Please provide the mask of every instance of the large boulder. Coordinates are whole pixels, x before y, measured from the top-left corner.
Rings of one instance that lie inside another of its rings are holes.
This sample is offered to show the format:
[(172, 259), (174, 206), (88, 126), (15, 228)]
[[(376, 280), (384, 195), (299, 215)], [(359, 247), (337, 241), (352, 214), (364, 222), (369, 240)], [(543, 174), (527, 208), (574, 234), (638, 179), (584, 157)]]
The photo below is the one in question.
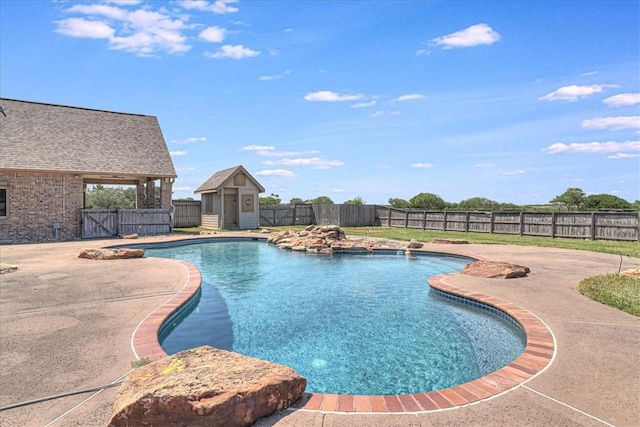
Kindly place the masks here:
[(493, 278), (499, 278), (506, 279), (526, 276), (530, 271), (530, 268), (505, 262), (489, 261), (477, 261), (472, 263), (467, 264), (461, 273), (467, 275), (478, 277)]
[(136, 249), (123, 248), (114, 250), (110, 249), (82, 249), (78, 257), (83, 258), (97, 260), (129, 259), (132, 258), (142, 258), (145, 253), (144, 249)]
[(135, 369), (126, 377), (117, 394), (109, 427), (126, 426), (194, 426), (221, 427), (248, 426), (275, 412), (286, 408), (301, 397), (306, 386), (306, 380), (289, 367), (206, 346), (175, 354)]

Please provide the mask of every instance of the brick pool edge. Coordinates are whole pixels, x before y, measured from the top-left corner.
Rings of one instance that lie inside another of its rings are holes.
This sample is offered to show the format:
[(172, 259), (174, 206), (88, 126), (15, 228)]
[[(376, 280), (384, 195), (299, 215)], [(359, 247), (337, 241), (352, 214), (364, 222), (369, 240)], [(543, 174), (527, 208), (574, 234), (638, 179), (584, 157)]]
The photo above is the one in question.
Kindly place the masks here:
[[(444, 389), (429, 392), (398, 395), (346, 395), (315, 393), (304, 393), (300, 399), (291, 405), (290, 409), (327, 412), (360, 413), (408, 413), (437, 411), (462, 407), (483, 401), (517, 388), (543, 371), (552, 363), (555, 353), (555, 339), (546, 324), (532, 313), (514, 304), (486, 295), (451, 286), (445, 283), (444, 279), (452, 274), (431, 277), (428, 281), (430, 287), (446, 294), (478, 302), (494, 308), (510, 316), (521, 326), (526, 336), (526, 344), (524, 352), (510, 364), (494, 372), (467, 383)], [(196, 266), (188, 262), (175, 260), (186, 268), (188, 277), (182, 289), (164, 304), (145, 318), (138, 326), (132, 336), (131, 345), (135, 355), (140, 359), (157, 360), (167, 355), (160, 345), (158, 338), (163, 323), (176, 313), (196, 295), (201, 285), (201, 274)]]

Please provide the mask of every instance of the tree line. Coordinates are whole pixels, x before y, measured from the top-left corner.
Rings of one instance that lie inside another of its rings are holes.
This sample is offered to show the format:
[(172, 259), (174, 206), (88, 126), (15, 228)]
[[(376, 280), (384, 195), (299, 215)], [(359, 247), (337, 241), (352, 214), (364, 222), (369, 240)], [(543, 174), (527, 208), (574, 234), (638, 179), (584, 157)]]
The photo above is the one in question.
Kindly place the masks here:
[[(495, 201), (484, 197), (473, 197), (457, 202), (447, 202), (438, 195), (433, 193), (420, 193), (407, 200), (399, 198), (388, 198), (388, 206), (401, 209), (416, 209), (440, 211), (447, 210), (456, 210), (467, 211), (471, 210), (494, 211), (517, 210), (565, 210), (569, 211), (576, 210), (591, 211), (607, 209), (622, 210), (640, 210), (640, 199), (632, 203), (624, 199), (610, 194), (600, 194), (586, 195), (584, 191), (578, 188), (569, 188), (563, 193), (555, 197), (546, 205), (520, 205)], [(300, 198), (293, 198), (289, 201), (290, 205), (303, 203), (330, 204), (335, 203), (327, 196), (320, 196), (306, 201)], [(259, 198), (260, 204), (267, 205), (277, 205), (282, 204), (281, 198), (276, 193), (269, 196)], [(362, 197), (356, 197), (342, 203), (360, 205), (367, 204)]]
[[(420, 193), (407, 200), (399, 198), (390, 198), (387, 206), (403, 209), (415, 209), (441, 211), (446, 210), (457, 210), (468, 211), (472, 210), (493, 211), (516, 210), (571, 210), (593, 211), (610, 209), (621, 210), (640, 210), (640, 199), (632, 203), (615, 195), (607, 194), (600, 194), (586, 195), (581, 188), (569, 188), (564, 192), (554, 197), (547, 205), (525, 206), (499, 202), (483, 197), (474, 197), (455, 203), (446, 201), (436, 194), (430, 193)], [(86, 191), (85, 207), (89, 209), (133, 209), (136, 205), (136, 193), (135, 188), (131, 187), (126, 188), (97, 185)], [(288, 203), (292, 205), (305, 203), (322, 204), (335, 204), (329, 196), (319, 196), (312, 199), (292, 198)], [(282, 201), (279, 195), (273, 193), (268, 196), (259, 198), (259, 204), (264, 205), (281, 205)], [(367, 202), (360, 196), (342, 202), (344, 204), (363, 205)]]

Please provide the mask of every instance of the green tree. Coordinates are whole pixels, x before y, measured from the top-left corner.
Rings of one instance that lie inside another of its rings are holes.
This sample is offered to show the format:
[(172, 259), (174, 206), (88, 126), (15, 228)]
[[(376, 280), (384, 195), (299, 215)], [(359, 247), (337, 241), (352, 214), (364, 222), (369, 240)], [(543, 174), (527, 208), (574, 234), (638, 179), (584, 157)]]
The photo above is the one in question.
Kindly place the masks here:
[(481, 197), (474, 197), (460, 201), (458, 205), (458, 209), (463, 210), (478, 210), (495, 211), (500, 209), (500, 203), (496, 201)]
[(134, 187), (128, 187), (128, 188), (105, 186), (99, 184), (87, 191), (85, 201), (85, 207), (89, 209), (134, 209), (136, 206), (136, 191)]
[(289, 203), (292, 205), (296, 204), (300, 204), (304, 203), (304, 201), (303, 199), (294, 197), (294, 198), (291, 199)]
[(397, 198), (389, 198), (388, 203), (391, 207), (401, 209), (406, 209), (410, 207), (410, 203), (407, 201), (403, 199)]
[(557, 196), (549, 202), (555, 204), (560, 204), (566, 206), (569, 211), (574, 207), (578, 209), (580, 205), (584, 202), (585, 198), (585, 194), (583, 190), (579, 188), (568, 188), (565, 192)]
[(629, 209), (633, 206), (629, 202), (617, 196), (608, 194), (596, 194), (587, 196), (582, 204), (581, 208), (585, 210), (614, 209)]
[(314, 198), (312, 201), (312, 203), (317, 204), (333, 204), (334, 202), (327, 196), (321, 196)]
[(366, 203), (362, 197), (358, 196), (346, 201), (345, 200), (344, 204), (355, 205), (363, 205)]
[(635, 200), (632, 204), (631, 208), (635, 210), (640, 211), (640, 200)]
[(444, 210), (446, 203), (441, 197), (435, 194), (431, 193), (420, 193), (412, 197), (409, 201), (411, 208), (431, 210)]
[(279, 205), (281, 201), (281, 200), (278, 194), (274, 194), (272, 192), (270, 196), (260, 197), (259, 200), (259, 204), (262, 205)]

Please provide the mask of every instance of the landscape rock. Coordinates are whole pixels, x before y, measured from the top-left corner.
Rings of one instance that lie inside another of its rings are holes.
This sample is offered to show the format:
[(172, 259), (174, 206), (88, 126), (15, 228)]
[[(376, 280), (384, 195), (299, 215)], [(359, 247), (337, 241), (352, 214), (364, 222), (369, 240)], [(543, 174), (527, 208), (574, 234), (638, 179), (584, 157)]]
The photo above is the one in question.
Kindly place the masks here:
[(499, 278), (506, 279), (526, 276), (531, 271), (528, 267), (512, 264), (506, 262), (488, 261), (478, 261), (467, 264), (461, 273), (464, 274), (477, 277), (492, 278)]
[(17, 271), (18, 267), (14, 265), (3, 263), (1, 264), (0, 265), (0, 274), (10, 273), (13, 272)]
[(144, 249), (136, 249), (123, 248), (114, 250), (110, 249), (82, 249), (78, 257), (83, 258), (97, 260), (129, 259), (132, 258), (142, 258), (145, 253)]
[(620, 274), (638, 279), (640, 279), (640, 269), (636, 268), (634, 269), (628, 269), (621, 272)]
[(248, 426), (275, 412), (286, 408), (301, 397), (306, 386), (306, 380), (289, 367), (207, 346), (203, 346), (175, 354), (135, 369), (126, 377), (117, 394), (109, 427), (128, 426), (194, 426), (221, 427)]
[(452, 238), (437, 238), (432, 241), (432, 243), (443, 244), (466, 244), (470, 243), (468, 241), (464, 239)]
[(423, 247), (424, 246), (423, 243), (419, 242), (414, 239), (411, 239), (411, 240), (407, 247), (409, 249), (418, 249)]
[(139, 235), (135, 233), (132, 234), (124, 235), (121, 236), (122, 239), (138, 239), (139, 237)]

